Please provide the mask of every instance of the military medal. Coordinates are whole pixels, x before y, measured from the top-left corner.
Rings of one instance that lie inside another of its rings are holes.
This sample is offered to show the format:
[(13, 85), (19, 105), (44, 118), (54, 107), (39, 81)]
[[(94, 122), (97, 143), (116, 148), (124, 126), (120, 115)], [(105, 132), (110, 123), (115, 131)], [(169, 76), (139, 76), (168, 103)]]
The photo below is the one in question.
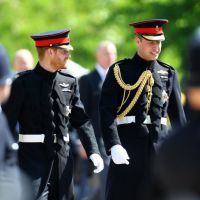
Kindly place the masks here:
[(70, 106), (66, 106), (66, 110), (65, 108), (66, 112), (66, 116), (68, 117), (71, 112)]
[(162, 102), (163, 104), (168, 101), (169, 97), (166, 91), (164, 90), (163, 89), (162, 96)]

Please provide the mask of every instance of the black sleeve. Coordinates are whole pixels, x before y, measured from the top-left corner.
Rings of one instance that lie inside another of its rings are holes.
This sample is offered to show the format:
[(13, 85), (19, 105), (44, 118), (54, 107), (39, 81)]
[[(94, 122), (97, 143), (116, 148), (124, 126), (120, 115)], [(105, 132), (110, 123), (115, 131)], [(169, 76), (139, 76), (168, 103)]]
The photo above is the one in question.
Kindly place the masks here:
[[(15, 133), (16, 125), (18, 121), (20, 113), (20, 111), (23, 105), (24, 98), (25, 92), (24, 94), (24, 89), (22, 83), (23, 82), (19, 79), (15, 79), (15, 80), (12, 85), (11, 89), (11, 93), (9, 98), (7, 102), (2, 106), (4, 112), (7, 118), (8, 122), (10, 128), (12, 133)], [(18, 135), (14, 135), (14, 138), (17, 139), (18, 139)]]
[(85, 149), (88, 156), (92, 154), (93, 153), (99, 153), (99, 152), (93, 128), (89, 119), (85, 112), (82, 102), (80, 100), (80, 96), (79, 92), (78, 83), (76, 82), (74, 86), (74, 95), (72, 103), (72, 109), (70, 117), (70, 122), (73, 127), (76, 128), (79, 134), (80, 139)]
[(172, 128), (174, 128), (178, 126), (184, 126), (186, 124), (186, 120), (184, 111), (183, 107), (181, 103), (181, 92), (176, 71), (173, 71), (172, 91), (169, 100), (168, 113), (170, 120), (170, 121)]
[(109, 155), (110, 153), (110, 149), (113, 145), (120, 144), (121, 144), (120, 139), (118, 133), (116, 121), (117, 110), (119, 93), (119, 87), (115, 79), (113, 71), (113, 67), (110, 67), (109, 71), (103, 84), (101, 96), (100, 101), (100, 119), (102, 131), (102, 133), (106, 149), (107, 154)]
[(86, 113), (90, 114), (88, 113), (90, 113), (90, 109), (92, 104), (91, 103), (91, 97), (90, 99), (91, 95), (91, 94), (89, 93), (93, 91), (91, 90), (89, 82), (86, 76), (84, 76), (80, 78), (79, 83), (80, 93), (80, 97), (85, 109)]

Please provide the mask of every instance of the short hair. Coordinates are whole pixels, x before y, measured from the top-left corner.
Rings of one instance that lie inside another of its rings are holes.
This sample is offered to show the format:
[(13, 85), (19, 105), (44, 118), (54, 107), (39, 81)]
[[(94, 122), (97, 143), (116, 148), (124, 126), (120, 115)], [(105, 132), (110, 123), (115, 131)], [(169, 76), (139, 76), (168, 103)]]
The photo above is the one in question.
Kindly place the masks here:
[(113, 46), (116, 50), (116, 45), (112, 42), (108, 40), (103, 40), (105, 41), (100, 42), (98, 46), (97, 45), (96, 54), (102, 47), (109, 46)]
[(41, 60), (44, 58), (44, 57), (46, 50), (50, 48), (48, 47), (38, 47), (36, 48), (37, 50), (38, 55), (40, 61)]
[(34, 59), (32, 53), (27, 49), (21, 48), (23, 49), (18, 49), (15, 54), (14, 62), (14, 66), (16, 70), (20, 70), (20, 66), (22, 63), (21, 58), (26, 64), (27, 69), (32, 69), (34, 65)]
[(141, 34), (135, 33), (135, 37), (138, 37), (140, 39), (144, 39)]

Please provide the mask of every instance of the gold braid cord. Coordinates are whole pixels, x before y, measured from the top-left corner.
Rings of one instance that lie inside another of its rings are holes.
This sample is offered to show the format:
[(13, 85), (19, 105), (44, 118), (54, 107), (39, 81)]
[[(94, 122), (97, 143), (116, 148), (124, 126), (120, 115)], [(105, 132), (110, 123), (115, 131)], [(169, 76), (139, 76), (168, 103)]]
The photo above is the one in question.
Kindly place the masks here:
[[(138, 100), (146, 84), (147, 84), (147, 112), (149, 111), (152, 95), (152, 88), (154, 84), (154, 79), (153, 79), (151, 71), (149, 70), (144, 71), (141, 75), (138, 80), (135, 84), (131, 85), (124, 83), (124, 82), (121, 75), (120, 69), (118, 64), (116, 64), (114, 68), (114, 75), (116, 80), (120, 87), (124, 89), (124, 93), (123, 98), (121, 104), (118, 109), (117, 113), (119, 113), (122, 107), (126, 102), (129, 96), (131, 91), (137, 88), (139, 88), (138, 89), (134, 97), (130, 103), (124, 111), (117, 115), (118, 118), (122, 118), (126, 116), (134, 106)], [(127, 91), (129, 93), (126, 95)]]

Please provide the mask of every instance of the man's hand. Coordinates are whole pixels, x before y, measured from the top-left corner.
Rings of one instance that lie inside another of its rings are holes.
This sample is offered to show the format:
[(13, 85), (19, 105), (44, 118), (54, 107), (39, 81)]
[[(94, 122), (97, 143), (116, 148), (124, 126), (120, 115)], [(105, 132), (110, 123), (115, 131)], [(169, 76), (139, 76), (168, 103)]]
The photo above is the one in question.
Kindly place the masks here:
[(92, 161), (94, 166), (96, 167), (93, 172), (96, 173), (98, 173), (104, 169), (104, 164), (103, 160), (99, 154), (93, 153), (95, 154), (90, 155), (90, 157), (89, 157), (91, 161)]
[(126, 150), (120, 145), (114, 145), (113, 147), (112, 145), (111, 152), (111, 157), (114, 163), (117, 164), (125, 164), (129, 165), (129, 161), (128, 160), (130, 159), (128, 155)]

